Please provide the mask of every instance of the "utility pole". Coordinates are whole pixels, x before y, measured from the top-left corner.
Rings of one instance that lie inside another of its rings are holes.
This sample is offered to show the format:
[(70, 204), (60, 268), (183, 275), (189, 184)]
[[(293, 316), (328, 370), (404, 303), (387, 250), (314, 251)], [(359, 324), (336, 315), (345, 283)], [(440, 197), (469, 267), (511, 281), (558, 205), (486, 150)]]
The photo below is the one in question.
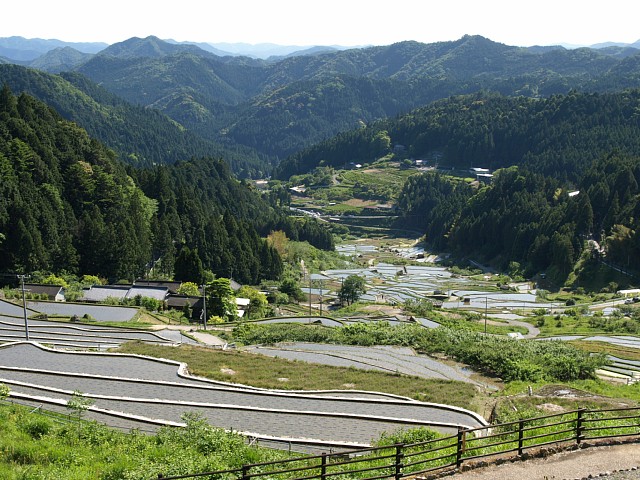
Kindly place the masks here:
[(312, 308), (311, 297), (312, 293), (311, 290), (312, 286), (311, 281), (311, 272), (309, 272), (309, 316), (313, 315), (312, 314)]
[(202, 286), (203, 292), (203, 317), (204, 329), (206, 332), (207, 328), (207, 323), (206, 304), (206, 284), (203, 283), (201, 286)]
[(485, 310), (484, 333), (486, 336), (487, 332), (487, 313), (488, 299), (485, 295)]
[(26, 341), (29, 341), (29, 335), (28, 324), (26, 304), (25, 291), (24, 282), (26, 278), (30, 278), (30, 275), (21, 274), (16, 277), (21, 280), (21, 285), (23, 305), (24, 322), (25, 330), (25, 335)]

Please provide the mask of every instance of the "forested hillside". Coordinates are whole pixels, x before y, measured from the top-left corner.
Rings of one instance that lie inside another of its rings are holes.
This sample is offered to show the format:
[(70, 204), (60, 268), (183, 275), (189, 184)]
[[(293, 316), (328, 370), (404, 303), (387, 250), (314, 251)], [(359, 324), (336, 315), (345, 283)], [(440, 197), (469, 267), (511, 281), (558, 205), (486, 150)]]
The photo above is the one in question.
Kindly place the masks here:
[(115, 161), (114, 154), (88, 136), (84, 130), (62, 119), (47, 106), (26, 95), (15, 97), (5, 85), (0, 94), (0, 162), (2, 177), (0, 188), (0, 270), (30, 272), (35, 270), (78, 271), (118, 278), (131, 278), (141, 272), (151, 257), (150, 224), (155, 205), (131, 181), (124, 171), (124, 166)]
[[(351, 162), (365, 164), (386, 155), (397, 159), (424, 159), (425, 163), (439, 168), (431, 172), (410, 177), (399, 196), (399, 226), (415, 228), (418, 224), (434, 248), (477, 258), (518, 275), (530, 276), (544, 272), (561, 283), (569, 278), (589, 239), (596, 240), (602, 249), (591, 243), (594, 253), (624, 268), (633, 267), (640, 258), (638, 187), (640, 176), (640, 90), (631, 90), (620, 93), (588, 94), (573, 92), (544, 99), (515, 98), (483, 93), (447, 99), (393, 120), (380, 121), (369, 127), (351, 131), (291, 157), (278, 167), (279, 174), (283, 179), (294, 173), (308, 171), (318, 165), (341, 167)], [(471, 167), (489, 168), (495, 174), (488, 185), (472, 181)], [(404, 147), (392, 153), (393, 147), (399, 144)]]
[(588, 92), (609, 92), (637, 86), (640, 75), (640, 51), (634, 48), (582, 49), (568, 50), (562, 47), (526, 48), (504, 45), (479, 36), (465, 36), (457, 40), (427, 44), (410, 41), (388, 45), (266, 60), (218, 55), (194, 45), (169, 43), (152, 36), (145, 38), (133, 38), (109, 46), (97, 54), (85, 57), (69, 48), (52, 51), (31, 62), (30, 66), (63, 73), (53, 77), (14, 67), (0, 70), (0, 79), (18, 93), (24, 91), (55, 107), (66, 118), (77, 122), (91, 134), (116, 151), (123, 160), (138, 165), (173, 163), (179, 159), (204, 156), (224, 157), (238, 176), (259, 178), (270, 174), (274, 165), (289, 156), (326, 139), (385, 118), (391, 118), (448, 97), (486, 91), (517, 97), (540, 98), (569, 93), (573, 89)]
[(224, 146), (203, 138), (189, 131), (157, 110), (130, 104), (79, 74), (69, 73), (58, 75), (47, 74), (34, 69), (9, 64), (0, 66), (0, 84), (7, 84), (15, 94), (25, 92), (52, 106), (63, 117), (80, 125), (92, 136), (114, 150), (122, 161), (140, 167), (176, 162), (182, 159), (207, 156), (224, 157), (232, 166), (239, 176), (260, 176), (264, 170), (270, 170), (268, 163), (259, 157), (255, 151), (235, 145)]
[(278, 208), (267, 203), (247, 185), (235, 179), (224, 161), (206, 158), (181, 161), (172, 166), (158, 166), (152, 169), (127, 168), (113, 153), (75, 124), (64, 120), (48, 106), (25, 94), (15, 96), (5, 84), (0, 97), (0, 272), (63, 272), (98, 275), (113, 280), (130, 280), (142, 274), (153, 261), (166, 276), (171, 276), (177, 258), (186, 252), (206, 269), (228, 277), (230, 270), (238, 281), (255, 284), (266, 278), (278, 278), (283, 267), (279, 255), (262, 237), (274, 230), (283, 230), (291, 238), (311, 241), (322, 248), (333, 248), (332, 235), (313, 221), (291, 219)]
[[(321, 166), (343, 167), (351, 163), (367, 163), (390, 154), (397, 160), (419, 159), (458, 171), (480, 166), (498, 172), (488, 188), (438, 176), (410, 179), (399, 198), (400, 226), (421, 224), (434, 246), (484, 258), (505, 268), (513, 262), (527, 275), (548, 269), (555, 278), (567, 277), (589, 236), (606, 246), (609, 259), (635, 258), (635, 183), (639, 180), (633, 159), (640, 156), (640, 90), (623, 90), (639, 84), (640, 54), (631, 49), (516, 48), (468, 35), (456, 41), (424, 45), (414, 42), (266, 61), (240, 57), (219, 57), (196, 46), (171, 44), (152, 37), (114, 44), (73, 71), (54, 76), (15, 65), (0, 65), (0, 79), (14, 91), (31, 93), (83, 127), (91, 146), (96, 138), (113, 150), (97, 156), (125, 161), (127, 178), (148, 202), (153, 213), (141, 224), (151, 236), (128, 251), (127, 267), (115, 267), (105, 254), (89, 262), (78, 253), (94, 246), (75, 228), (89, 202), (102, 209), (108, 201), (91, 198), (72, 207), (65, 217), (70, 226), (67, 253), (39, 255), (35, 261), (12, 254), (6, 268), (94, 270), (110, 277), (128, 276), (152, 261), (169, 276), (184, 244), (212, 272), (254, 282), (279, 275), (281, 265), (261, 240), (273, 230), (284, 230), (290, 238), (307, 240), (322, 248), (333, 248), (331, 234), (313, 221), (288, 219), (276, 192), (269, 203), (233, 178), (269, 176), (286, 179)], [(59, 154), (39, 153), (43, 146), (16, 135), (43, 158), (57, 158)], [(75, 179), (73, 171), (59, 173), (55, 164), (49, 175)], [(99, 223), (90, 230), (101, 231), (99, 215), (85, 221)], [(35, 101), (20, 95), (14, 103)], [(568, 191), (582, 192), (569, 198)], [(602, 169), (595, 180), (594, 168)]]
[(207, 139), (250, 147), (275, 162), (318, 142), (361, 125), (400, 114), (450, 96), (486, 90), (509, 95), (543, 98), (555, 94), (566, 94), (572, 89), (601, 92), (637, 86), (640, 73), (640, 54), (636, 49), (616, 50), (511, 47), (479, 36), (466, 36), (456, 41), (432, 43), (404, 42), (386, 46), (353, 49), (310, 56), (296, 56), (271, 62), (243, 57), (220, 57), (193, 46), (168, 44), (154, 37), (132, 39), (111, 46), (78, 67), (77, 71), (131, 103), (159, 109), (188, 129)]
[(344, 133), (289, 158), (279, 165), (275, 174), (280, 178), (287, 178), (294, 174), (307, 172), (322, 162), (327, 165), (341, 166), (350, 162), (367, 163), (386, 154), (396, 143), (406, 147), (406, 156), (416, 158), (436, 158), (440, 165), (459, 168), (481, 167), (493, 169), (515, 165), (528, 166), (534, 171), (575, 182), (593, 160), (613, 151), (640, 155), (640, 90), (630, 90), (622, 93), (592, 94), (573, 92), (566, 95), (556, 95), (546, 99), (532, 99), (524, 97), (510, 97), (485, 93), (450, 98), (394, 119), (377, 122), (369, 127)]
[[(588, 261), (597, 261), (606, 254), (606, 261), (633, 271), (640, 258), (638, 183), (640, 179), (639, 157), (614, 156), (599, 159), (583, 174), (573, 190), (566, 183), (524, 167), (511, 167), (496, 171), (491, 185), (477, 189), (463, 182), (446, 178), (440, 173), (429, 173), (413, 177), (408, 181), (400, 195), (400, 204), (403, 214), (402, 224), (421, 225), (428, 241), (434, 247), (490, 262), (513, 275), (529, 277), (544, 272), (553, 280), (561, 284), (567, 280), (585, 249), (589, 250)], [(595, 239), (604, 249), (586, 243), (586, 239)]]

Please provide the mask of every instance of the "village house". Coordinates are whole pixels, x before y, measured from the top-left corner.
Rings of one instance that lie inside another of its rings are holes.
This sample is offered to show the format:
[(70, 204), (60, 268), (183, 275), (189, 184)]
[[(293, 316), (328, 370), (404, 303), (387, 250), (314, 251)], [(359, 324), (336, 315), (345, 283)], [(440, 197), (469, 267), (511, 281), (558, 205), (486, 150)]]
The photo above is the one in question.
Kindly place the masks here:
[(46, 295), (48, 300), (52, 301), (61, 302), (65, 301), (65, 297), (64, 293), (65, 291), (64, 287), (58, 285), (42, 284), (25, 283), (24, 288), (26, 293), (38, 295)]

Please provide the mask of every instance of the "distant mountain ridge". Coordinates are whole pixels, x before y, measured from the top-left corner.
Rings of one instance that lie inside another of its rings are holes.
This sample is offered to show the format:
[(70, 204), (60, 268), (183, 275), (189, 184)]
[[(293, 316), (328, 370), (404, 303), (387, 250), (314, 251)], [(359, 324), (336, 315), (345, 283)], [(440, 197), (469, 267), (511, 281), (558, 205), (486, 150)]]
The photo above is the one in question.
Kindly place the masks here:
[(152, 36), (143, 38), (133, 37), (122, 42), (113, 44), (97, 53), (102, 56), (111, 56), (123, 59), (138, 58), (158, 58), (179, 53), (190, 53), (199, 54), (203, 51), (200, 47), (190, 44), (176, 44), (163, 41), (156, 37)]
[[(248, 146), (272, 158), (284, 158), (307, 146), (364, 123), (405, 112), (441, 98), (486, 89), (509, 95), (541, 97), (577, 89), (607, 90), (607, 81), (621, 88), (637, 86), (633, 66), (625, 72), (620, 69), (623, 59), (630, 66), (640, 51), (634, 50), (627, 52), (583, 48), (570, 51), (560, 46), (541, 49), (508, 46), (480, 36), (465, 36), (455, 41), (426, 44), (410, 41), (384, 46), (351, 49), (312, 55), (296, 55), (273, 62), (245, 57), (220, 57), (193, 46), (176, 46), (153, 37), (129, 40), (110, 47), (77, 68), (79, 72), (130, 102), (159, 109), (184, 126), (207, 138)], [(141, 52), (149, 52), (134, 62), (130, 59)]]
[[(18, 36), (0, 38), (0, 56), (18, 63), (37, 68), (42, 68), (33, 62), (57, 49), (71, 48), (85, 54), (97, 54), (114, 45), (131, 44), (136, 37), (112, 44), (100, 42), (70, 42), (54, 39), (29, 39)], [(168, 39), (160, 41), (166, 44), (187, 47), (192, 46), (221, 57), (228, 56), (245, 56), (257, 59), (281, 58), (298, 55), (311, 55), (321, 52), (338, 51), (358, 47), (310, 45), (306, 46), (280, 45), (269, 43), (252, 44), (244, 43), (216, 43), (181, 41)], [(124, 48), (131, 54), (130, 45)], [(145, 56), (145, 52), (139, 52), (137, 56)], [(47, 64), (41, 60), (40, 64)], [(157, 46), (166, 50), (166, 46), (162, 47)], [(114, 50), (109, 53), (114, 55)], [(62, 71), (59, 67), (55, 70)]]
[(55, 62), (61, 63), (133, 105), (160, 111), (174, 121), (178, 127), (195, 134), (207, 142), (253, 153), (267, 164), (272, 164), (337, 134), (377, 120), (398, 115), (447, 97), (485, 90), (507, 95), (539, 98), (566, 93), (573, 89), (592, 92), (604, 92), (640, 86), (640, 50), (629, 47), (607, 46), (601, 49), (580, 48), (572, 50), (559, 46), (525, 48), (506, 45), (477, 35), (466, 35), (457, 40), (426, 44), (413, 41), (400, 42), (391, 45), (328, 51), (321, 48), (281, 58), (262, 59), (245, 56), (220, 56), (197, 45), (164, 41), (156, 37), (132, 38), (109, 46), (85, 59), (68, 50), (52, 52), (42, 62), (43, 68), (54, 71)]
[(75, 69), (76, 67), (89, 60), (93, 55), (89, 53), (85, 53), (68, 46), (56, 48), (45, 53), (29, 63), (30, 67), (52, 73), (58, 73)]
[(300, 55), (314, 54), (318, 52), (323, 52), (340, 51), (355, 48), (363, 48), (359, 46), (351, 46), (353, 47), (334, 45), (327, 46), (319, 45), (296, 46), (288, 45), (280, 45), (268, 43), (257, 44), (237, 43), (214, 43), (208, 44), (214, 48), (232, 55), (246, 56), (254, 58), (269, 59), (286, 57)]
[(96, 42), (68, 42), (55, 39), (39, 39), (41, 38), (29, 39), (18, 36), (0, 38), (0, 55), (16, 61), (27, 62), (34, 60), (52, 50), (59, 48), (71, 47), (83, 53), (93, 54), (97, 53), (107, 47), (108, 43)]

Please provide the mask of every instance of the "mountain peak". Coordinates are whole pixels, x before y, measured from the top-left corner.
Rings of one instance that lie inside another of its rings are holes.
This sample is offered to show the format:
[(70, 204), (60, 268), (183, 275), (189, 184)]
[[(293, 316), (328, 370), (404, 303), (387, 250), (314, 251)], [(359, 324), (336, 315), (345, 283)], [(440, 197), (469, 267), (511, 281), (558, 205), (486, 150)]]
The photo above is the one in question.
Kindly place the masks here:
[(204, 53), (204, 50), (194, 45), (188, 44), (176, 44), (167, 42), (155, 36), (149, 36), (145, 38), (133, 37), (121, 42), (113, 44), (102, 51), (99, 55), (107, 55), (120, 58), (159, 58), (177, 53), (183, 52)]

